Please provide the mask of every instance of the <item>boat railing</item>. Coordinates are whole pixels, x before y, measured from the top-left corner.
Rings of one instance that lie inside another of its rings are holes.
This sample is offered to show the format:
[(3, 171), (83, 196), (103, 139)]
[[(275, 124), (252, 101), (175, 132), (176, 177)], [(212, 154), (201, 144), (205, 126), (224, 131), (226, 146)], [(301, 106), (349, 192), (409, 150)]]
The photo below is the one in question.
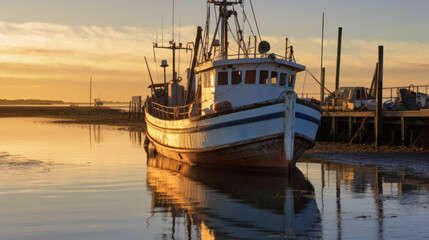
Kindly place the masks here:
[(170, 107), (157, 103), (153, 101), (149, 101), (149, 113), (158, 118), (160, 118), (166, 120), (176, 120), (188, 118), (188, 114), (190, 105), (171, 107)]
[(255, 54), (253, 53), (249, 54), (241, 53), (239, 54), (229, 54), (226, 58), (223, 56), (217, 55), (219, 56), (215, 56), (213, 60), (217, 61), (225, 59), (242, 59), (261, 58), (273, 58), (285, 60), (285, 61), (296, 62), (294, 56), (287, 56), (287, 57), (280, 55), (272, 53), (270, 54)]

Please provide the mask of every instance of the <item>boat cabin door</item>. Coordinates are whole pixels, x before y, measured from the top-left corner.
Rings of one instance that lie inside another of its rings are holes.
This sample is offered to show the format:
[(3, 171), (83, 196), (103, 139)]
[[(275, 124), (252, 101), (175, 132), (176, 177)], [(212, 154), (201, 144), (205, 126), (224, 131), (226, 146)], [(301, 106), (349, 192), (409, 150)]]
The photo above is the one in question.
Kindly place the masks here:
[(215, 82), (216, 78), (214, 70), (208, 70), (210, 71), (205, 71), (200, 73), (200, 77), (202, 86), (201, 97), (201, 101), (202, 115), (208, 114), (213, 112), (213, 108), (215, 92)]

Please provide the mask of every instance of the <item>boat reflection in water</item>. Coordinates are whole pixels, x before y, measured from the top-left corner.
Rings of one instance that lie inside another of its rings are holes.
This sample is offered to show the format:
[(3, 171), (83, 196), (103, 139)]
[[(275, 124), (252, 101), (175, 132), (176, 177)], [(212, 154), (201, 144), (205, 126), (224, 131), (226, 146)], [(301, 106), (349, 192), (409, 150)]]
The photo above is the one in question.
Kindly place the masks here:
[[(147, 183), (152, 193), (152, 214), (161, 212), (166, 214), (167, 218), (171, 218), (171, 238), (192, 239), (257, 239), (295, 237), (308, 237), (312, 238), (320, 236), (319, 213), (314, 195), (314, 188), (311, 184), (298, 169), (294, 169), (289, 176), (276, 174), (240, 172), (221, 169), (194, 167), (158, 155), (157, 157), (148, 157)], [(175, 221), (176, 218), (185, 219), (184, 221)], [(184, 232), (177, 230), (184, 228)]]

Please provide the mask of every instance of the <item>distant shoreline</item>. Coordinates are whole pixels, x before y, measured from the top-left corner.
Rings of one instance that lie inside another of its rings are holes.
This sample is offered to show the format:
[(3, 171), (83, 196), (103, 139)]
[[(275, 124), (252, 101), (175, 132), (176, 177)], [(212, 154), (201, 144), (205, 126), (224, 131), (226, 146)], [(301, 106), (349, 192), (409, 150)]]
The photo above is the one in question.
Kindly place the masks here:
[[(21, 105), (77, 105), (88, 106), (90, 102), (65, 102), (61, 100), (50, 100), (30, 99), (18, 99), (14, 100), (0, 99), (0, 106)], [(104, 101), (105, 104), (128, 104), (128, 102), (112, 101)]]
[(56, 119), (52, 121), (58, 123), (83, 124), (91, 124), (106, 125), (124, 127), (130, 130), (139, 131), (145, 131), (145, 124), (144, 119), (129, 117), (128, 113), (125, 112), (118, 109), (114, 109), (106, 107), (97, 107), (97, 108), (85, 106), (11, 106), (0, 106), (0, 118), (23, 117), (36, 117), (51, 118)]

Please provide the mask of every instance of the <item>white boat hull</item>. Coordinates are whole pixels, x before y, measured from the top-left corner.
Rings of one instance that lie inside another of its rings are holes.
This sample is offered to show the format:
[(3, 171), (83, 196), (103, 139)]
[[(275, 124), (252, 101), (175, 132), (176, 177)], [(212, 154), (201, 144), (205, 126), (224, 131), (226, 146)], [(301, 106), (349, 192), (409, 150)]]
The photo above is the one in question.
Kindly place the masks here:
[(154, 144), (157, 152), (165, 156), (190, 164), (227, 166), (238, 167), (253, 167), (257, 168), (264, 167), (287, 168), (297, 160), (305, 151), (313, 146), (317, 131), (320, 124), (321, 112), (308, 104), (298, 101), (295, 106), (295, 118), (294, 125), (295, 137), (294, 158), (292, 162), (284, 160), (283, 136), (284, 126), (283, 122), (284, 108), (284, 102), (279, 102), (258, 106), (211, 117), (207, 116), (181, 120), (163, 120), (155, 117), (146, 112), (147, 136), (150, 142)]

